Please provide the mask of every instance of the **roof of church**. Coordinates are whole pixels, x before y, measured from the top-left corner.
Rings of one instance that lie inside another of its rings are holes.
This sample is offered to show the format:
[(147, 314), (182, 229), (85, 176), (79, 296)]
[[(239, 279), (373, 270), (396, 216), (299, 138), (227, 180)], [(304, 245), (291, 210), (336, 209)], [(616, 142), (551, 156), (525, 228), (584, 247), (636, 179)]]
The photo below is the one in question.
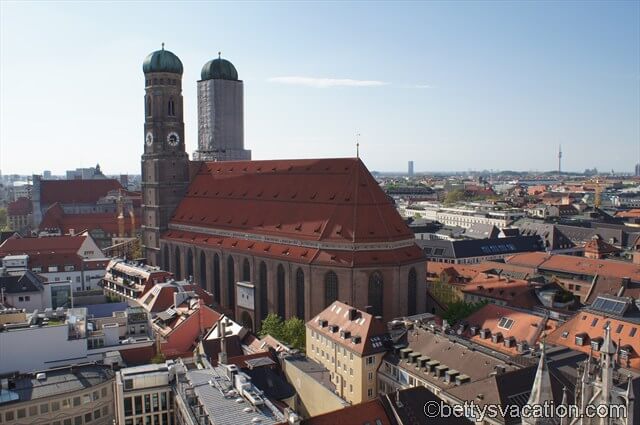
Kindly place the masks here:
[(74, 180), (41, 180), (40, 184), (41, 200), (42, 204), (52, 204), (59, 201), (61, 204), (84, 203), (95, 203), (102, 197), (112, 190), (122, 189), (122, 186), (118, 180), (114, 179), (78, 179)]
[[(386, 195), (359, 158), (329, 159), (246, 161), (212, 162), (204, 163), (190, 185), (187, 193), (177, 208), (170, 222), (170, 229), (163, 237), (197, 244), (218, 246), (233, 250), (252, 250), (264, 256), (284, 256), (293, 261), (348, 265), (387, 262), (401, 263), (422, 260), (422, 252), (415, 243), (414, 236), (396, 210), (391, 199)], [(372, 244), (357, 250), (350, 249), (354, 244)], [(380, 243), (393, 243), (380, 250)]]
[[(99, 229), (110, 235), (117, 235), (119, 232), (118, 213), (114, 212), (110, 213), (100, 213), (70, 214), (66, 214), (58, 202), (49, 207), (46, 211), (39, 226), (40, 229), (45, 229), (58, 228), (63, 233), (69, 233), (72, 228), (77, 232), (85, 230), (91, 231)], [(138, 210), (134, 214), (135, 221), (132, 223), (130, 216), (126, 215), (123, 221), (125, 234), (129, 235), (140, 227), (141, 218)], [(132, 225), (135, 227), (133, 230)]]
[(168, 72), (182, 75), (183, 71), (183, 65), (179, 58), (173, 53), (164, 49), (164, 42), (162, 48), (162, 49), (151, 53), (146, 57), (143, 63), (143, 73), (162, 72)]
[(230, 61), (220, 58), (216, 58), (205, 63), (201, 71), (201, 80), (220, 79), (234, 81), (238, 81), (238, 74), (236, 69)]

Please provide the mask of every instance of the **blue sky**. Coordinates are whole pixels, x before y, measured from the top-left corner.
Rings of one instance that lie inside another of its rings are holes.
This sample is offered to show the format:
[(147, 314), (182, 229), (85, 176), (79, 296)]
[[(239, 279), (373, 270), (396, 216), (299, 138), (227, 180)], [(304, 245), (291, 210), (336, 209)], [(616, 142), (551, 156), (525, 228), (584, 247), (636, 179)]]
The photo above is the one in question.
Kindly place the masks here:
[(138, 173), (143, 146), (143, 110), (144, 82), (141, 66), (144, 57), (163, 43), (181, 58), (185, 69), (183, 81), (187, 149), (190, 155), (197, 146), (196, 85), (202, 65), (220, 52), (234, 63), (245, 84), (245, 144), (255, 159), (355, 156), (355, 133), (360, 132), (361, 156), (371, 170), (406, 170), (407, 160), (414, 160), (417, 171), (484, 169), (554, 170), (559, 143), (563, 146), (565, 170), (583, 170), (588, 167), (632, 171), (640, 150), (640, 2), (438, 2), (428, 3), (336, 2), (224, 3), (184, 2), (36, 3), (0, 2), (0, 168), (4, 174), (63, 170), (100, 164), (107, 173)]

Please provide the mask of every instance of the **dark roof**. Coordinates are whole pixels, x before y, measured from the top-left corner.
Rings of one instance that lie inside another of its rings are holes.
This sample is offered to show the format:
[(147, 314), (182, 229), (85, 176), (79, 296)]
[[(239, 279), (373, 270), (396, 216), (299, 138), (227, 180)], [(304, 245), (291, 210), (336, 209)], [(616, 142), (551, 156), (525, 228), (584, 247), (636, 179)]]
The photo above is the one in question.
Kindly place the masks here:
[(423, 424), (434, 425), (469, 425), (474, 423), (465, 418), (447, 417), (426, 417), (425, 412), (425, 404), (435, 402), (439, 406), (442, 400), (425, 387), (419, 385), (418, 387), (408, 388), (395, 393), (386, 394), (380, 397), (385, 409), (388, 413), (389, 417), (393, 418), (397, 417), (400, 421), (392, 423), (398, 423), (404, 425), (419, 425)]
[(500, 231), (495, 225), (480, 223), (473, 223), (470, 227), (465, 230), (464, 235), (466, 237), (476, 239), (490, 239), (497, 238), (500, 232)]
[(395, 425), (396, 423), (391, 415), (387, 412), (381, 398), (350, 406), (327, 413), (312, 417), (301, 422), (302, 425), (327, 425), (344, 424), (363, 425), (367, 424), (372, 425)]
[(441, 258), (454, 259), (480, 257), (496, 255), (505, 255), (543, 250), (543, 244), (541, 239), (537, 236), (518, 236), (492, 239), (460, 240), (452, 241), (435, 239), (427, 240), (417, 240), (418, 244), (422, 247), (425, 253), (428, 258)]
[(29, 199), (24, 197), (19, 197), (16, 201), (10, 202), (7, 206), (7, 214), (10, 216), (18, 216), (27, 215), (32, 212), (32, 204)]
[(550, 250), (571, 248), (575, 246), (574, 242), (561, 231), (553, 224), (533, 222), (534, 221), (523, 221), (519, 226), (521, 235), (526, 236), (538, 236), (543, 239), (545, 248)]
[(230, 61), (220, 58), (216, 58), (205, 63), (201, 71), (201, 79), (203, 80), (218, 79), (234, 81), (238, 81), (238, 74), (236, 69)]
[(67, 368), (46, 371), (46, 379), (42, 380), (38, 380), (32, 374), (19, 377), (13, 381), (14, 387), (9, 390), (19, 398), (13, 402), (21, 402), (35, 400), (53, 396), (57, 396), (93, 387), (104, 383), (114, 378), (114, 372), (109, 368), (96, 365), (86, 365)]
[(251, 378), (252, 383), (266, 394), (269, 399), (282, 400), (292, 397), (296, 394), (294, 387), (290, 384), (280, 375), (270, 367), (258, 367), (253, 369), (244, 369), (243, 371), (248, 374)]
[(164, 43), (161, 50), (155, 51), (148, 55), (143, 62), (143, 73), (164, 72), (173, 73), (182, 75), (183, 71), (183, 66), (179, 58), (173, 53), (164, 49)]
[(0, 276), (0, 288), (3, 288), (5, 293), (10, 294), (14, 293), (39, 292), (43, 290), (43, 278), (29, 270), (19, 273), (13, 273)]

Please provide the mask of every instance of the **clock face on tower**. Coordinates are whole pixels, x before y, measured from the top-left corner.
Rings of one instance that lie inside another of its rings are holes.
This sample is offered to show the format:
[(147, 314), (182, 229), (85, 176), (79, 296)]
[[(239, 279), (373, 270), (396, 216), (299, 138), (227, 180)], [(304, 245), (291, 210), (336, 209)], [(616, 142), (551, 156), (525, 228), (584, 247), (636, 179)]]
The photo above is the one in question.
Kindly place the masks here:
[(174, 147), (178, 145), (179, 141), (180, 141), (179, 136), (176, 132), (170, 132), (167, 138), (167, 142), (168, 142), (170, 146)]
[(153, 143), (154, 138), (152, 132), (147, 132), (145, 139), (145, 142), (147, 146), (151, 146)]

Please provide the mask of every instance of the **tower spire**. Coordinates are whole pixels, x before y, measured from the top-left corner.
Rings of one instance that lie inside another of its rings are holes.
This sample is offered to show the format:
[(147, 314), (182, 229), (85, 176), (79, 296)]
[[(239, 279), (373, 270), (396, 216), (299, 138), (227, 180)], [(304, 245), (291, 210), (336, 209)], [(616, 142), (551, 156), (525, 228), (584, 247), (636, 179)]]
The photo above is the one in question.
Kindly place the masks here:
[(161, 44), (163, 52), (164, 50), (165, 43), (163, 42)]
[[(543, 405), (546, 403), (553, 403), (553, 396), (551, 386), (551, 379), (546, 357), (546, 336), (543, 336), (540, 346), (541, 350), (540, 360), (529, 399), (528, 399), (527, 404), (531, 406), (539, 405)], [(548, 419), (528, 418), (523, 420), (523, 424), (531, 425), (535, 425), (551, 423)]]

